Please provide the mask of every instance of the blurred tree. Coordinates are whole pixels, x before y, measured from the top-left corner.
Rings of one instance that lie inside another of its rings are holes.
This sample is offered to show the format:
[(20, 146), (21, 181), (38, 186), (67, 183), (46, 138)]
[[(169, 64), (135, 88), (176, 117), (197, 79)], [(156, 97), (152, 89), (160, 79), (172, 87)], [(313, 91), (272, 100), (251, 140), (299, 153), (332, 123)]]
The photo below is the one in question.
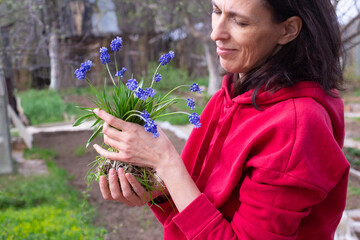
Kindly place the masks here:
[(208, 94), (213, 95), (220, 87), (221, 80), (220, 75), (221, 68), (217, 60), (216, 48), (214, 42), (210, 39), (211, 27), (211, 18), (210, 18), (212, 10), (210, 2), (207, 0), (202, 0), (194, 1), (188, 0), (184, 0), (180, 2), (178, 6), (181, 11), (185, 24), (189, 31), (195, 38), (199, 39), (204, 48), (204, 53), (206, 60), (209, 75)]
[(348, 51), (353, 48), (360, 44), (360, 38), (359, 40), (360, 32), (360, 0), (331, 0), (333, 5), (337, 12), (341, 26), (342, 39), (345, 46), (345, 51)]
[[(207, 66), (209, 75), (208, 94), (212, 95), (219, 89), (221, 80), (219, 64), (217, 62), (215, 44), (210, 40), (211, 24), (210, 14), (211, 10), (211, 3), (207, 0), (197, 0), (199, 1), (187, 0), (172, 1), (164, 0), (115, 0), (114, 2), (117, 10), (120, 29), (125, 32), (135, 34), (139, 34), (140, 49), (140, 53), (143, 57), (149, 49), (149, 43), (168, 36), (175, 41), (179, 41), (183, 38), (195, 38), (195, 43), (190, 46), (183, 47), (179, 45), (180, 54), (184, 54), (185, 51), (189, 51), (189, 55), (194, 55), (196, 44), (202, 47), (203, 59)], [(148, 33), (154, 33), (158, 33), (158, 36), (149, 37)], [(147, 58), (144, 58), (141, 62), (145, 67)]]
[(6, 48), (6, 52), (10, 54), (14, 61), (22, 62), (26, 62), (29, 68), (37, 69), (45, 66), (49, 64), (46, 60), (48, 55), (50, 58), (50, 88), (58, 90), (60, 85), (59, 70), (59, 38), (60, 29), (59, 22), (59, 17), (60, 7), (68, 2), (68, 0), (59, 1), (57, 0), (26, 0), (22, 1), (6, 0), (0, 0), (0, 27), (3, 26), (11, 25), (6, 35), (2, 34), (2, 39), (8, 39), (9, 44)]
[[(60, 72), (59, 49), (59, 14), (60, 10), (58, 4), (66, 2), (67, 1), (47, 0), (48, 1), (40, 0), (34, 0), (35, 6), (40, 7), (40, 14), (43, 16), (42, 21), (42, 25), (44, 25), (43, 37), (48, 39), (48, 45), (50, 61), (50, 84), (49, 89), (60, 90)], [(29, 0), (30, 2), (33, 0)]]
[[(70, 61), (73, 67), (78, 61), (74, 54), (84, 54), (77, 48), (86, 40), (90, 48), (95, 48), (96, 38), (100, 36), (105, 40), (107, 34), (119, 34), (131, 42), (130, 50), (125, 52), (124, 65), (135, 65), (140, 67), (135, 70), (146, 71), (149, 60), (156, 59), (159, 51), (159, 45), (163, 46), (161, 50), (173, 48), (170, 44), (175, 44), (176, 50), (180, 57), (176, 59), (178, 66), (185, 66), (190, 70), (202, 64), (207, 67), (209, 75), (209, 94), (213, 94), (220, 86), (221, 79), (219, 66), (216, 55), (215, 44), (210, 40), (211, 24), (211, 3), (207, 0), (180, 0), (176, 1), (160, 0), (21, 0), (0, 0), (0, 17), (1, 39), (3, 43), (7, 42), (7, 46), (1, 45), (2, 57), (6, 57), (8, 62), (21, 64), (23, 68), (28, 68), (28, 72), (17, 74), (29, 77), (29, 72), (33, 72), (37, 69), (50, 69), (50, 73), (45, 73), (50, 84), (50, 88), (58, 89), (61, 84), (59, 74), (63, 72), (59, 59), (66, 58)], [(342, 23), (342, 35), (347, 50), (359, 45), (360, 27), (360, 12), (357, 6), (358, 0), (331, 0), (336, 8), (340, 8), (342, 2), (354, 1), (340, 14), (352, 13), (346, 22)], [(106, 2), (111, 2), (115, 13), (119, 32), (108, 32), (98, 36), (94, 29), (94, 16)], [(69, 66), (67, 71), (72, 71)], [(69, 74), (64, 77), (69, 79)], [(71, 45), (66, 49), (67, 44)], [(164, 43), (169, 45), (164, 47)], [(68, 53), (72, 51), (72, 55)]]

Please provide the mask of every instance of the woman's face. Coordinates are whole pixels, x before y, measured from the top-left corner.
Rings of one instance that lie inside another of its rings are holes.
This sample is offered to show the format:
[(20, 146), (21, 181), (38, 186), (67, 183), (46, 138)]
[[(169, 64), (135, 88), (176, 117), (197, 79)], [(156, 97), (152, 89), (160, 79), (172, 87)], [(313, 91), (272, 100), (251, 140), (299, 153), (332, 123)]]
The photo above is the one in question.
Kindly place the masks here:
[(264, 0), (213, 0), (212, 27), (213, 30), (211, 36), (212, 40), (216, 42), (217, 48), (217, 52), (220, 58), (220, 63), (226, 71), (234, 73), (245, 73), (253, 68), (262, 64), (269, 57), (278, 51), (282, 47), (278, 42), (283, 31), (282, 25), (277, 23), (273, 22), (272, 14), (265, 4)]

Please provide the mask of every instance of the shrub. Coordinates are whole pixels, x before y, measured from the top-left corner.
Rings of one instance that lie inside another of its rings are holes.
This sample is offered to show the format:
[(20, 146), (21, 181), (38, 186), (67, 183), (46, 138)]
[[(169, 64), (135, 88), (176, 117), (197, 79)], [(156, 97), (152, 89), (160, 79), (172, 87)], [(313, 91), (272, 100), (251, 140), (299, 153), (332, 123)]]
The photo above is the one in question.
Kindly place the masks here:
[(30, 149), (24, 149), (23, 156), (26, 159), (37, 159), (48, 160), (52, 160), (58, 157), (58, 152), (52, 149), (46, 149), (33, 147), (30, 151)]
[(54, 150), (39, 149), (26, 151), (26, 157), (32, 159), (41, 157), (47, 159), (46, 163), (50, 173), (46, 175), (25, 177), (20, 175), (1, 176), (0, 179), (0, 239), (86, 239), (104, 239), (101, 236), (105, 234), (105, 230), (90, 225), (90, 221), (94, 216), (94, 209), (89, 206), (83, 193), (83, 197), (75, 190), (71, 188), (68, 183), (69, 177), (64, 169), (58, 168), (52, 159), (58, 155)]
[(19, 210), (10, 208), (3, 211), (0, 216), (0, 239), (31, 239), (35, 240), (42, 239), (60, 240), (67, 239), (103, 239), (102, 235), (106, 232), (98, 228), (94, 228), (89, 226), (82, 226), (81, 221), (81, 212), (74, 210), (45, 205), (41, 206)]
[(348, 147), (344, 147), (343, 150), (345, 156), (350, 163), (351, 166), (357, 169), (360, 169), (360, 150), (359, 150), (355, 148)]
[(23, 109), (25, 114), (29, 119), (31, 124), (34, 125), (44, 123), (58, 122), (63, 120), (63, 115), (65, 107), (64, 103), (60, 95), (56, 91), (52, 90), (32, 90), (34, 89), (23, 92), (18, 94), (21, 100), (21, 105)]
[[(156, 84), (156, 90), (161, 91), (167, 92), (176, 87), (182, 85), (189, 85), (193, 82), (189, 79), (187, 70), (183, 69), (178, 69), (174, 67), (172, 63), (171, 63), (165, 68), (160, 68), (158, 72), (162, 75), (162, 79), (164, 79), (157, 83)], [(152, 80), (153, 75), (150, 75), (154, 73), (159, 63), (155, 62), (151, 62), (153, 63), (149, 63), (148, 74), (148, 76), (144, 76), (144, 85), (146, 86), (150, 84)], [(188, 89), (184, 88), (183, 88), (178, 91), (183, 91), (188, 92)]]

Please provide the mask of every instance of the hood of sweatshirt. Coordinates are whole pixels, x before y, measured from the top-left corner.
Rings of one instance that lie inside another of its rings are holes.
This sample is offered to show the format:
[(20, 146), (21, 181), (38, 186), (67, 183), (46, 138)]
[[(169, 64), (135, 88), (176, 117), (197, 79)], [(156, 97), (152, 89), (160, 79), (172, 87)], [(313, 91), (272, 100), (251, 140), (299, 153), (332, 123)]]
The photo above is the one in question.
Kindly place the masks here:
[[(329, 115), (333, 126), (334, 135), (339, 145), (343, 147), (344, 135), (344, 119), (343, 102), (336, 90), (332, 90), (332, 97), (325, 93), (321, 86), (317, 83), (309, 81), (303, 81), (305, 82), (300, 82), (291, 87), (283, 88), (275, 92), (264, 91), (264, 88), (261, 88), (256, 98), (256, 102), (259, 107), (266, 105), (270, 105), (293, 98), (311, 98), (313, 99), (324, 107)], [(252, 105), (252, 95), (255, 90), (251, 90), (241, 95), (231, 98), (232, 84), (232, 76), (226, 75), (223, 80), (221, 91), (224, 95), (226, 106), (241, 105)]]
[[(226, 75), (223, 80), (222, 87), (211, 99), (201, 115), (201, 128), (193, 130), (182, 153), (182, 157), (189, 172), (193, 177), (200, 189), (205, 186), (225, 142), (233, 125), (243, 124), (238, 120), (234, 120), (234, 116), (244, 115), (244, 119), (249, 118), (262, 113), (252, 106), (252, 90), (233, 98), (231, 96), (232, 84), (233, 80), (231, 75)], [(333, 134), (336, 141), (340, 148), (343, 146), (344, 136), (344, 122), (343, 103), (336, 91), (333, 91), (334, 98), (325, 93), (319, 84), (309, 81), (303, 81), (291, 87), (283, 88), (275, 92), (264, 91), (264, 87), (259, 91), (256, 98), (256, 102), (260, 109), (270, 107), (287, 100), (297, 98), (310, 98), (316, 101), (325, 109), (329, 116), (331, 121)], [(204, 158), (208, 159), (204, 166)]]

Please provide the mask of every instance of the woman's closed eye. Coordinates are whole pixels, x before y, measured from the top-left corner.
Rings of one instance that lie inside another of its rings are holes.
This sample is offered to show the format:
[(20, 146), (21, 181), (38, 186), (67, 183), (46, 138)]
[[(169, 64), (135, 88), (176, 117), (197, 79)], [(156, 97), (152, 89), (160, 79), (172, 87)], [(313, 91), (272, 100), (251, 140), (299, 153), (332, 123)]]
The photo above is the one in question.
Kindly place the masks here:
[(221, 15), (221, 10), (215, 7), (213, 7), (212, 13), (215, 14), (219, 15), (220, 13)]
[(235, 17), (233, 17), (233, 21), (238, 25), (244, 27), (249, 25), (249, 24), (241, 20), (239, 20)]

